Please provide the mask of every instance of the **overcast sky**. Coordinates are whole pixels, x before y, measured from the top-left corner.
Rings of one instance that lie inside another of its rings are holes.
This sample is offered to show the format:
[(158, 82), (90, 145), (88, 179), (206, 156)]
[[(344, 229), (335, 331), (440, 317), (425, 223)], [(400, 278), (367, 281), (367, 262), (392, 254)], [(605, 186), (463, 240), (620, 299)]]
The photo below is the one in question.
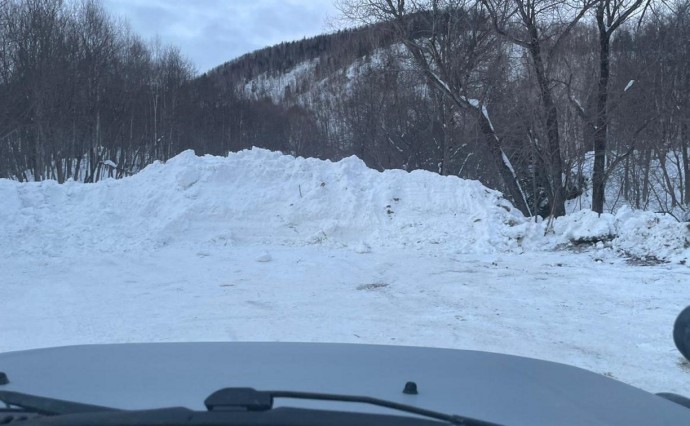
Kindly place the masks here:
[(338, 14), (331, 0), (103, 0), (104, 6), (116, 17), (125, 18), (134, 30), (147, 41), (158, 35), (163, 43), (178, 46), (184, 55), (191, 59), (199, 72), (203, 72), (248, 52), (285, 41), (292, 41), (334, 30), (331, 22)]

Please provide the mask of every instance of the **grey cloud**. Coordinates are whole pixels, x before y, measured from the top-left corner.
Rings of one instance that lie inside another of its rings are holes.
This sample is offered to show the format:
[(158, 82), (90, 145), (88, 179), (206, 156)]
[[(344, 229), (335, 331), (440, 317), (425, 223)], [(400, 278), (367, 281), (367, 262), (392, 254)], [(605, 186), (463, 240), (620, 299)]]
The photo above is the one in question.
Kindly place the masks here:
[(129, 21), (135, 31), (148, 40), (158, 34), (164, 43), (178, 46), (185, 55), (191, 59), (202, 72), (250, 51), (280, 42), (299, 39), (326, 31), (326, 17), (335, 15), (335, 10), (329, 1), (293, 0), (155, 0), (104, 0), (104, 5), (115, 14), (123, 16)]

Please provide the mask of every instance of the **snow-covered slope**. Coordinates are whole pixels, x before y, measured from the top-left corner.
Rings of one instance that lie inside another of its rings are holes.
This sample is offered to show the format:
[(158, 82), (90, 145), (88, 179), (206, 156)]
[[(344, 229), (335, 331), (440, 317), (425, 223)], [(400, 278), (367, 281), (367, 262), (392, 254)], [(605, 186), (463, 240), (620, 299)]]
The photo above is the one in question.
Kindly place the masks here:
[(249, 99), (259, 99), (265, 97), (269, 98), (276, 102), (284, 101), (287, 93), (299, 93), (298, 88), (302, 87), (315, 80), (315, 71), (320, 59), (316, 58), (298, 64), (294, 67), (286, 72), (281, 74), (271, 75), (265, 72), (258, 75), (248, 82), (240, 85), (238, 92)]
[[(291, 68), (282, 73), (272, 73), (264, 72), (255, 76), (247, 81), (243, 81), (237, 84), (237, 93), (248, 99), (270, 98), (274, 103), (282, 103), (286, 105), (299, 105), (308, 109), (319, 108), (332, 103), (334, 99), (351, 97), (353, 86), (371, 73), (381, 69), (386, 62), (395, 63), (396, 67), (404, 69), (413, 70), (412, 61), (406, 55), (405, 47), (401, 44), (394, 44), (388, 47), (374, 49), (371, 53), (353, 60), (350, 64), (339, 70), (326, 75), (319, 75), (318, 68), (321, 61), (319, 57), (298, 63)], [(426, 86), (422, 85), (422, 90), (426, 90)]]

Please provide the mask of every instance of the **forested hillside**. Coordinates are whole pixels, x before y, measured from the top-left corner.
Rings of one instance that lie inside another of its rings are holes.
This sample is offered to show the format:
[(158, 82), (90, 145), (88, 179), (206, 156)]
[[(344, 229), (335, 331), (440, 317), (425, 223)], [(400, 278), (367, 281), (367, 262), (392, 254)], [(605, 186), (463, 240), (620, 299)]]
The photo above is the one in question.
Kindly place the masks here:
[(51, 0), (5, 0), (0, 13), (0, 177), (22, 180), (46, 179), (95, 181), (108, 176), (120, 177), (135, 172), (156, 159), (165, 160), (186, 149), (215, 154), (257, 146), (295, 155), (336, 159), (355, 154), (373, 169), (422, 169), (476, 180), (502, 191), (525, 215), (562, 215), (576, 204), (600, 212), (624, 205), (666, 212), (685, 220), (690, 202), (688, 135), (690, 99), (690, 1), (596, 0), (527, 1), (519, 0), (449, 0), (408, 3), (373, 0), (340, 2), (343, 16), (361, 27), (270, 47), (238, 58), (200, 76), (175, 48), (146, 44), (102, 10), (97, 1), (59, 3)]

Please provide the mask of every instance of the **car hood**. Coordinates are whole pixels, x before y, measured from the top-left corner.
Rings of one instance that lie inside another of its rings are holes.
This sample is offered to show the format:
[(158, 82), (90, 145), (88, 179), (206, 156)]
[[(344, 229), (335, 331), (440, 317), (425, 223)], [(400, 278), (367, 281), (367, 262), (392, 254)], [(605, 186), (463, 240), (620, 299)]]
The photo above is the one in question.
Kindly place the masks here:
[[(258, 390), (284, 390), (344, 394), (375, 397), (451, 414), (457, 414), (508, 425), (552, 424), (557, 425), (667, 425), (690, 424), (690, 410), (649, 393), (589, 371), (562, 364), (508, 355), (475, 351), (392, 346), (310, 343), (166, 343), (75, 346), (0, 353), (0, 371), (5, 372), (11, 382), (0, 389), (123, 409), (144, 409), (177, 406), (203, 410), (203, 400), (213, 392), (224, 387), (252, 387)], [(279, 400), (275, 405), (375, 412), (391, 412), (379, 407), (295, 400)], [(417, 395), (402, 394), (406, 381), (416, 381), (419, 391)]]

